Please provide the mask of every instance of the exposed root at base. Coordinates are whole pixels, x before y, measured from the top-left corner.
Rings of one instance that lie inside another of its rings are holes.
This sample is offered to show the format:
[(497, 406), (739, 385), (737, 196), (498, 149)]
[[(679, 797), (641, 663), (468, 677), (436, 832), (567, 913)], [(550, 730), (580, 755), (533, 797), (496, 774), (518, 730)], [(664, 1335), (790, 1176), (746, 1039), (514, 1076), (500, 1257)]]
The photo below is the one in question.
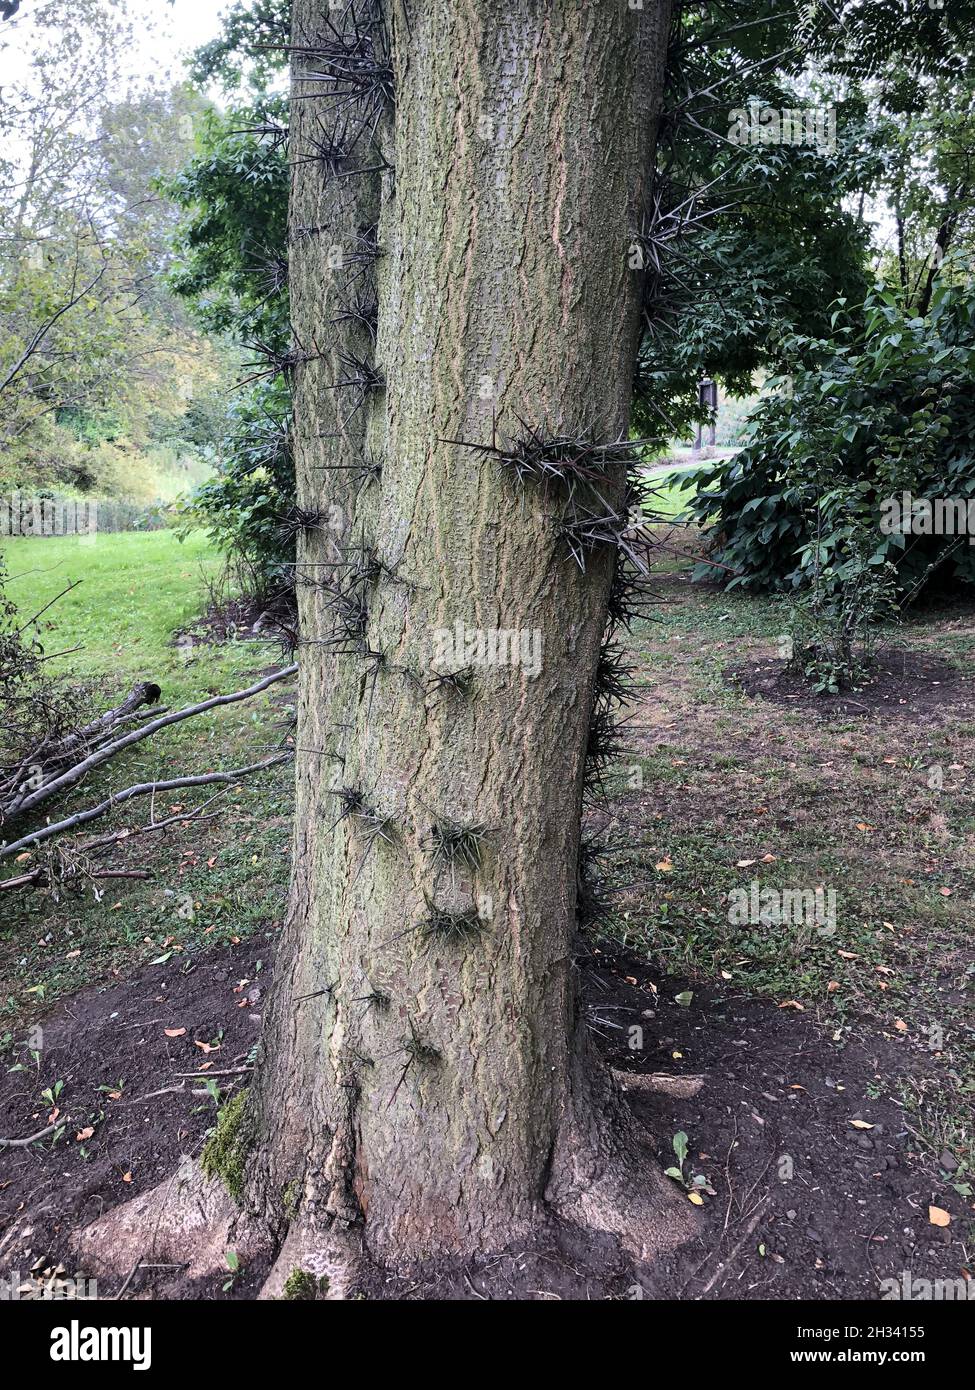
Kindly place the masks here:
[(328, 1300), (345, 1300), (361, 1281), (365, 1263), (362, 1251), (361, 1233), (335, 1221), (326, 1231), (297, 1221), (290, 1228), (258, 1297), (262, 1300), (290, 1297), (289, 1288), (296, 1276), (309, 1276), (318, 1286), (316, 1297)]
[(588, 1175), (584, 1169), (576, 1172), (568, 1185), (557, 1189), (549, 1196), (552, 1207), (561, 1217), (584, 1227), (616, 1236), (627, 1253), (640, 1262), (648, 1262), (693, 1238), (699, 1232), (694, 1209), (661, 1171), (654, 1157), (644, 1155), (641, 1161), (622, 1161), (608, 1167), (598, 1176)]
[(704, 1083), (704, 1077), (700, 1075), (673, 1075), (665, 1073), (647, 1073), (629, 1072), (611, 1067), (611, 1074), (623, 1091), (647, 1091), (681, 1099), (693, 1098), (700, 1091)]
[(241, 1213), (221, 1183), (204, 1175), (196, 1162), (188, 1159), (169, 1178), (101, 1216), (78, 1232), (73, 1245), (83, 1268), (93, 1274), (127, 1276), (140, 1264), (168, 1264), (182, 1269), (182, 1277), (189, 1280), (227, 1270), (225, 1252), (233, 1248), (244, 1262), (252, 1259), (267, 1248), (267, 1237)]
[(615, 1235), (629, 1254), (643, 1263), (678, 1247), (698, 1232), (695, 1209), (664, 1174), (653, 1151), (648, 1135), (630, 1110), (616, 1084), (624, 1079), (600, 1065), (591, 1053), (584, 1031), (578, 1031), (570, 1105), (557, 1138), (546, 1199), (559, 1215), (582, 1226)]

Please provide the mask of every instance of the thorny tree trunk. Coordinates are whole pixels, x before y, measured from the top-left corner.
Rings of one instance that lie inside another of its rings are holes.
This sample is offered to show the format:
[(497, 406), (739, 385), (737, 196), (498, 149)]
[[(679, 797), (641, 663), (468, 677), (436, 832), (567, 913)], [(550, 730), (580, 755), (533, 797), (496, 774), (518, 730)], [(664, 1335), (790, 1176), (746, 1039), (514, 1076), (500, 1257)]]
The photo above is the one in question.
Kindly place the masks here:
[[(295, 874), (281, 968), (253, 1099), (259, 1138), (249, 1195), (279, 1230), (291, 1218), (312, 1234), (336, 1218), (363, 1221), (368, 1249), (394, 1265), (435, 1254), (497, 1250), (528, 1234), (551, 1208), (621, 1233), (642, 1254), (661, 1238), (651, 1225), (667, 1205), (612, 1096), (591, 1078), (584, 1028), (577, 1017), (573, 949), (585, 750), (614, 558), (610, 546), (592, 552), (583, 574), (553, 525), (553, 497), (501, 473), (492, 459), (453, 441), (483, 443), (530, 428), (613, 439), (626, 432), (641, 287), (626, 255), (643, 210), (661, 92), (669, 3), (571, 0), (396, 0), (387, 15), (396, 107), (385, 110), (375, 138), (391, 168), (381, 175), (333, 177), (309, 157), (316, 121), (335, 126), (335, 104), (324, 95), (294, 102), (291, 269), (296, 335), (311, 359), (297, 364), (295, 436), (301, 508), (338, 518), (339, 532), (313, 516), (304, 530), (299, 559), (302, 635)], [(438, 683), (433, 648), (458, 623), (481, 634), (514, 629), (540, 640), (541, 664), (475, 665), (469, 685)], [(328, 269), (329, 247), (349, 248), (373, 214), (381, 182), (377, 259), (378, 338), (332, 319), (349, 271)], [(327, 566), (339, 546), (345, 566), (379, 557), (357, 588), (368, 609), (365, 641), (350, 640), (336, 591), (351, 571)], [(319, 0), (296, 0), (293, 43), (310, 47), (329, 36)], [(341, 350), (374, 360), (384, 386), (351, 386)], [(350, 466), (363, 450), (382, 461), (381, 480), (366, 485)], [(362, 167), (379, 162), (364, 140), (355, 157)], [(623, 495), (623, 477), (607, 481), (614, 503)], [(295, 95), (328, 89), (295, 83)]]

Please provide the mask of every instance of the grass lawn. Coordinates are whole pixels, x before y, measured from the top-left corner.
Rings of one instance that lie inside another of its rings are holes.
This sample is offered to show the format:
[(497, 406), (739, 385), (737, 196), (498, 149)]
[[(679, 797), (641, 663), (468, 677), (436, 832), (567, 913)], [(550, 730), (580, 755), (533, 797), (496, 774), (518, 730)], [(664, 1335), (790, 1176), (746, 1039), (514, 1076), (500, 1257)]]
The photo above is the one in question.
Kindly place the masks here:
[(190, 625), (205, 602), (204, 578), (216, 578), (220, 560), (204, 537), (197, 532), (181, 543), (173, 530), (100, 534), (93, 537), (7, 538), (3, 548), (11, 580), (7, 590), (25, 617), (37, 612), (74, 581), (81, 581), (44, 614), (44, 646), (49, 652), (78, 647), (64, 663), (73, 677), (131, 683), (151, 678), (163, 687), (168, 702), (177, 693), (191, 699), (221, 667), (242, 669), (253, 654), (214, 647), (208, 654), (206, 669), (185, 661), (173, 644), (174, 632)]
[[(54, 902), (46, 891), (7, 895), (0, 928), (0, 1032), (48, 1007), (52, 1000), (94, 980), (114, 976), (167, 952), (192, 953), (203, 945), (268, 929), (280, 921), (288, 874), (292, 772), (289, 764), (227, 788), (215, 804), (224, 810), (219, 820), (154, 833), (119, 849), (108, 862), (117, 867), (150, 869), (151, 880), (109, 880), (89, 885), (85, 894)], [(247, 685), (263, 671), (282, 663), (278, 647), (251, 641), (176, 646), (173, 634), (190, 628), (207, 603), (204, 577), (218, 574), (219, 558), (201, 535), (180, 543), (171, 531), (98, 535), (93, 540), (12, 538), (5, 543), (6, 564), (13, 579), (8, 590), (27, 619), (74, 580), (82, 581), (44, 614), (42, 639), (48, 653), (81, 647), (55, 663), (69, 679), (92, 683), (97, 710), (118, 702), (137, 680), (152, 679), (162, 688), (161, 703), (171, 709)], [(132, 783), (238, 766), (261, 760), (279, 746), (293, 686), (285, 683), (254, 699), (188, 720), (134, 746), (99, 770), (56, 805), (60, 815), (85, 807)], [(149, 821), (148, 797), (94, 823), (92, 834)], [(204, 800), (210, 789), (191, 790), (155, 809), (156, 819)]]

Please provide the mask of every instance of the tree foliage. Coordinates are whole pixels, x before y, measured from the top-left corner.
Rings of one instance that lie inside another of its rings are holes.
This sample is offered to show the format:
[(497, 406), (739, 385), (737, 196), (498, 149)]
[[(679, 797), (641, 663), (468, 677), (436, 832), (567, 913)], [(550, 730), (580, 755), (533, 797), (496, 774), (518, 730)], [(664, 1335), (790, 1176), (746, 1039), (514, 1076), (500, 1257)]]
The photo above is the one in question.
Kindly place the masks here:
[(159, 191), (159, 181), (175, 171), (192, 145), (194, 125), (205, 104), (187, 84), (156, 86), (120, 76), (134, 61), (132, 28), (124, 5), (84, 0), (66, 17), (60, 4), (40, 4), (16, 37), (21, 60), (17, 79), (4, 89), (4, 152), (0, 157), (0, 203), (5, 231), (0, 241), (0, 401), (1, 483), (35, 489), (125, 489), (123, 474), (132, 466), (137, 493), (143, 480), (138, 455), (156, 440), (175, 436), (192, 403), (215, 393), (222, 375), (221, 358), (191, 324), (159, 273), (170, 259), (176, 209)]
[(263, 596), (289, 581), (294, 546), (282, 523), (294, 497), (294, 470), (289, 441), (290, 395), (287, 377), (273, 365), (292, 347), (287, 285), (288, 167), (286, 149), (286, 102), (270, 88), (287, 61), (288, 6), (273, 2), (249, 8), (238, 5), (226, 16), (223, 36), (197, 53), (193, 69), (199, 80), (218, 79), (234, 98), (227, 111), (207, 117), (196, 156), (167, 187), (183, 214), (176, 241), (177, 260), (170, 280), (175, 292), (186, 300), (203, 328), (226, 336), (241, 348), (241, 379), (219, 433), (217, 474), (196, 490), (183, 514), (188, 524), (203, 524), (227, 556), (243, 586)]
[[(735, 456), (680, 477), (681, 487), (703, 486), (690, 505), (691, 514), (706, 528), (712, 561), (733, 571), (726, 585), (759, 591), (797, 588), (825, 570), (836, 586), (853, 579), (864, 563), (874, 568), (894, 564), (901, 595), (914, 597), (926, 586), (975, 582), (972, 548), (956, 538), (881, 530), (882, 504), (892, 497), (975, 499), (975, 427), (969, 407), (975, 391), (975, 292), (970, 263), (957, 256), (947, 258), (934, 284), (927, 316), (912, 314), (896, 287), (877, 286), (851, 315), (843, 305), (835, 306), (832, 338), (794, 338), (788, 345), (797, 365), (789, 377), (773, 380), (751, 423), (751, 441)], [(706, 561), (697, 567), (696, 577), (713, 579), (722, 572)], [(864, 555), (863, 536), (871, 539)]]

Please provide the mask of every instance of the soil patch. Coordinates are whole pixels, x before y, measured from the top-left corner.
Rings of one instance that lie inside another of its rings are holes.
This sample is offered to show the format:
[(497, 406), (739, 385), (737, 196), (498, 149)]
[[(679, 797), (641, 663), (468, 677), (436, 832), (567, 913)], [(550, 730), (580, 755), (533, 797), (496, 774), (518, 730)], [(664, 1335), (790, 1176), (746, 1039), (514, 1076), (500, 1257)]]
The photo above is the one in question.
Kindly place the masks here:
[[(206, 1092), (206, 1072), (225, 1097), (248, 1079), (243, 1068), (258, 1037), (264, 991), (270, 974), (271, 943), (252, 940), (235, 947), (172, 955), (164, 965), (148, 966), (115, 985), (89, 988), (63, 1000), (41, 1023), (39, 1067), (24, 1046), (15, 1054), (22, 1070), (6, 1071), (0, 1080), (0, 1137), (21, 1138), (45, 1128), (53, 1108), (40, 1094), (63, 1083), (56, 1097), (56, 1124), (65, 1128), (55, 1144), (51, 1136), (27, 1148), (0, 1149), (0, 1272), (27, 1274), (39, 1259), (44, 1267), (62, 1263), (74, 1274), (69, 1246), (72, 1233), (104, 1211), (175, 1173), (183, 1155), (196, 1156), (214, 1121), (215, 1101)], [(234, 1296), (254, 1296), (263, 1272), (249, 1269), (236, 1282)], [(169, 1296), (222, 1298), (221, 1280), (203, 1290), (171, 1287)], [(113, 1293), (99, 1281), (99, 1296)], [(200, 1071), (199, 1080), (178, 1075)]]
[(884, 714), (915, 721), (941, 720), (948, 712), (954, 717), (965, 717), (975, 709), (975, 679), (942, 659), (922, 652), (887, 649), (877, 654), (869, 679), (860, 690), (836, 695), (815, 694), (801, 677), (791, 671), (784, 659), (765, 660), (727, 668), (724, 674), (727, 682), (737, 686), (750, 696), (786, 706), (810, 711), (825, 719)]

